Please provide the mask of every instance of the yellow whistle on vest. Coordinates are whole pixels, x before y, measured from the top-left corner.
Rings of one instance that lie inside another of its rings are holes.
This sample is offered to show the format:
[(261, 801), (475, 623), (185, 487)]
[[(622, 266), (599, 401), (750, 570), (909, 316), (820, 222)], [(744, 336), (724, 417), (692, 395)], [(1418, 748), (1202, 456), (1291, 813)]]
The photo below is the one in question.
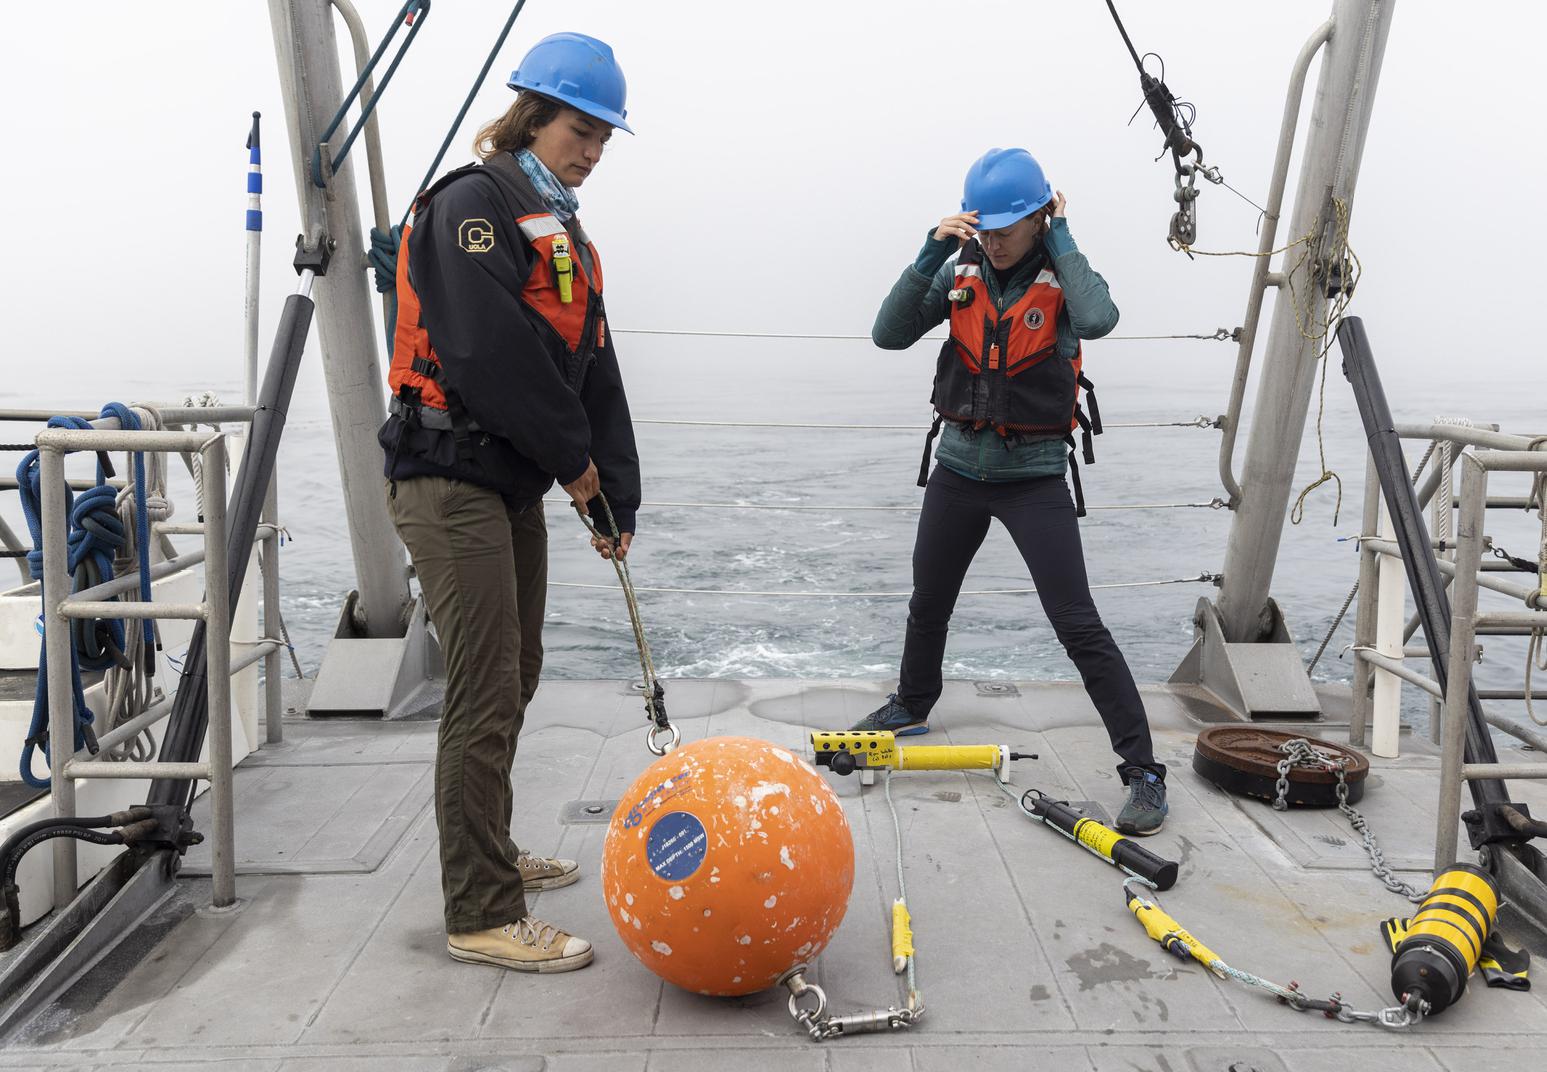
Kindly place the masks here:
[(568, 304), (573, 301), (573, 261), (570, 254), (570, 247), (568, 237), (560, 234), (553, 239), (553, 265), (561, 303)]

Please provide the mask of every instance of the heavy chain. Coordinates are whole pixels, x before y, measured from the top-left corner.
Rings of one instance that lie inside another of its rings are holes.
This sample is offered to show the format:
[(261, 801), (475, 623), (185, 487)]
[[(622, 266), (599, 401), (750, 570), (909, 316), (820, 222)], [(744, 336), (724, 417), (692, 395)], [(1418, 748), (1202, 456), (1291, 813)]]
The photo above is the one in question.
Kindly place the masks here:
[(1348, 802), (1348, 787), (1346, 779), (1347, 760), (1342, 757), (1333, 757), (1316, 749), (1303, 737), (1285, 742), (1281, 747), (1284, 757), (1277, 765), (1278, 777), (1276, 788), (1277, 794), (1272, 803), (1275, 810), (1284, 811), (1288, 806), (1289, 772), (1293, 767), (1332, 770), (1337, 778), (1336, 794), (1339, 808), (1362, 839), (1364, 848), (1370, 860), (1372, 873), (1391, 891), (1414, 903), (1422, 902), (1426, 891), (1421, 891), (1397, 878), (1385, 860), (1383, 853), (1364, 816)]

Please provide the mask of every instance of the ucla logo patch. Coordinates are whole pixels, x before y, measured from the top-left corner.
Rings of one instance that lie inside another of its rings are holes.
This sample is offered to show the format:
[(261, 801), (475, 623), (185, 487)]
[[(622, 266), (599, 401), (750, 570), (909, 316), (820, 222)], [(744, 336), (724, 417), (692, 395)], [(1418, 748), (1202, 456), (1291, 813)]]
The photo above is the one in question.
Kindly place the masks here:
[(489, 221), (481, 217), (463, 220), (458, 229), (458, 244), (465, 251), (471, 253), (486, 253), (494, 247), (494, 231)]
[(1023, 318), (1023, 322), (1028, 329), (1035, 330), (1041, 327), (1044, 322), (1044, 313), (1038, 308), (1032, 308), (1026, 312)]

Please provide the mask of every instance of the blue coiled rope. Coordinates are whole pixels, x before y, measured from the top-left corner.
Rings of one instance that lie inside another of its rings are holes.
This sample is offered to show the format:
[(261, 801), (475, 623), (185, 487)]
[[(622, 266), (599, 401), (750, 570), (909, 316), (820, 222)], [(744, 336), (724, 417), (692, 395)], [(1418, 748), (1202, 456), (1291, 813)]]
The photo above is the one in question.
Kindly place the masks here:
[[(75, 497), (66, 484), (66, 512), (69, 524), (67, 562), (74, 591), (82, 591), (113, 578), (114, 554), (127, 543), (124, 527), (117, 513), (117, 491), (106, 483), (105, 455), (99, 454), (96, 486)], [(124, 665), (124, 623), (118, 619), (74, 621), (71, 625), (71, 677), (75, 720), (74, 751), (89, 746), (95, 753), (95, 737), (90, 728), (95, 716), (85, 702), (80, 670), (96, 671)], [(17, 470), (19, 498), (33, 544), (27, 560), (31, 576), (38, 581), (43, 602), (42, 493), (38, 450), (26, 454)], [(46, 641), (40, 645), (33, 717), (20, 759), (20, 775), (28, 785), (48, 789), (51, 780), (33, 775), (32, 760), (37, 748), (49, 759)], [(145, 470), (143, 453), (133, 454), (136, 537), (139, 558), (140, 600), (150, 601), (149, 526), (145, 500)], [(116, 417), (124, 430), (139, 430), (140, 422), (134, 411), (121, 403), (109, 403), (99, 412), (102, 417)], [(54, 417), (46, 423), (49, 428), (89, 429), (91, 424), (79, 417)], [(151, 621), (143, 621), (147, 652), (154, 653)]]

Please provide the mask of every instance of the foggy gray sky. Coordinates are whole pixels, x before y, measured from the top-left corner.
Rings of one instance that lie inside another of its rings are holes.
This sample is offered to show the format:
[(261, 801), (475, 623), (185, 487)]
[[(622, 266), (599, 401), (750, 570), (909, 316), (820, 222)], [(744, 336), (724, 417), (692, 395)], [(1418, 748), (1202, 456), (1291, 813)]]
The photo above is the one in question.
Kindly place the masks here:
[[(582, 213), (606, 260), (610, 311), (617, 327), (833, 332), (866, 331), (878, 301), (934, 222), (956, 207), (965, 165), (991, 145), (1026, 145), (1068, 196), (1072, 231), (1119, 296), (1123, 334), (1189, 332), (1239, 324), (1251, 264), (1244, 257), (1190, 262), (1163, 244), (1172, 203), (1169, 162), (1152, 163), (1159, 140), (1144, 118), (1124, 126), (1138, 101), (1134, 69), (1100, 0), (768, 4), (530, 0), (447, 162), (465, 162), (474, 127), (509, 103), (504, 77), (535, 39), (556, 29), (580, 29), (611, 41), (628, 76), (634, 137), (622, 134), (582, 194)], [(8, 349), (62, 388), (111, 379), (118, 358), (150, 360), (170, 390), (240, 382), (245, 133), (252, 109), (265, 113), (265, 340), (293, 276), (287, 262), (298, 219), (266, 3), (16, 4), (7, 12), (0, 76), (0, 192), (8, 211), (10, 255), (3, 260)], [(1437, 369), (1462, 356), (1469, 382), (1486, 367), (1516, 384), (1547, 381), (1540, 340), (1543, 141), (1535, 73), (1547, 15), (1539, 4), (1446, 5), (1405, 0), (1396, 11), (1358, 191), (1352, 241), (1365, 272), (1354, 307), (1403, 364)], [(1258, 3), (1198, 0), (1183, 6), (1128, 0), (1120, 6), (1139, 48), (1163, 55), (1171, 88), (1198, 106), (1197, 135), (1233, 186), (1264, 199), (1288, 69), (1306, 36), (1328, 15), (1329, 0)], [(389, 189), (399, 215), (509, 7), (503, 0), (439, 0), (381, 107)], [(1254, 249), (1255, 211), (1221, 188), (1205, 189), (1200, 208), (1200, 249)], [(374, 38), (397, 0), (359, 0)], [(1227, 371), (1234, 348), (1221, 346), (1199, 356)], [(10, 376), (0, 394), (31, 400), (26, 380)]]

